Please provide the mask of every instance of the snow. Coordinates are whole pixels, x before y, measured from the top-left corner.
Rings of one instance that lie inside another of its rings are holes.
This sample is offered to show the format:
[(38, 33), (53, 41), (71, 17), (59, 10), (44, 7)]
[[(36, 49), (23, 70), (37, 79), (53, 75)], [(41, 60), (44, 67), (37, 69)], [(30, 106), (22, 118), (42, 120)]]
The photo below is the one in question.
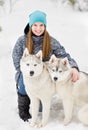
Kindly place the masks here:
[[(37, 9), (44, 11), (47, 15), (47, 29), (49, 33), (59, 41), (77, 62), (79, 67), (82, 71), (88, 72), (88, 62), (87, 58), (88, 52), (88, 12), (81, 12), (75, 11), (68, 5), (69, 6), (65, 5), (62, 6), (62, 4), (58, 2), (58, 5), (49, 1), (45, 0), (44, 1), (38, 0), (37, 1), (33, 0), (32, 1), (28, 0), (25, 1), (19, 0), (14, 4), (13, 8), (12, 13), (9, 14), (6, 10), (5, 13), (2, 9), (2, 13), (0, 15), (0, 26), (1, 24), (3, 30), (0, 34), (0, 130), (30, 130), (34, 130), (38, 128), (31, 128), (27, 122), (23, 122), (19, 117), (18, 115), (17, 102), (17, 97), (15, 83), (14, 77), (15, 71), (12, 60), (12, 50), (16, 42), (17, 38), (23, 34), (23, 30), (25, 26), (28, 21), (28, 15), (33, 11)], [(74, 114), (72, 122), (69, 125), (65, 126), (63, 124), (63, 120), (64, 112), (61, 104), (55, 96), (52, 101), (51, 111), (49, 121), (47, 125), (43, 128), (39, 129), (45, 130), (49, 129), (54, 130), (60, 129), (61, 130), (79, 130), (77, 129), (83, 130), (87, 130), (88, 128), (87, 126), (83, 126), (77, 119), (76, 115)]]

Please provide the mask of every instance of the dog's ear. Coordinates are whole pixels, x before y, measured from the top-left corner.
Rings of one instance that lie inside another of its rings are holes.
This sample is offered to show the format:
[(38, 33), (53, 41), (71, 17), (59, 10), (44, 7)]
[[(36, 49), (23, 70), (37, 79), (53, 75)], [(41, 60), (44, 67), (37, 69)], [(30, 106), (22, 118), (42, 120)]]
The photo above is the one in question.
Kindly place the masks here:
[(36, 55), (36, 57), (40, 59), (42, 62), (42, 50), (40, 50)]
[(53, 54), (50, 58), (49, 62), (52, 63), (54, 63), (57, 59), (55, 55)]
[(68, 58), (66, 57), (62, 59), (62, 63), (66, 66), (69, 64)]
[(24, 50), (22, 58), (27, 57), (29, 54), (29, 52), (27, 48), (24, 49), (26, 50)]

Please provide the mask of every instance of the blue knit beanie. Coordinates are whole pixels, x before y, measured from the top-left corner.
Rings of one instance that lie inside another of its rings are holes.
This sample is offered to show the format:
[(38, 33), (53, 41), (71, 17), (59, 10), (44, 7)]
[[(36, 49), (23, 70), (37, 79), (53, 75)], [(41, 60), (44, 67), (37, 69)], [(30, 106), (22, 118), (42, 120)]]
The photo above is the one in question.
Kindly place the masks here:
[(38, 10), (36, 11), (35, 11), (29, 15), (29, 24), (31, 27), (34, 23), (38, 22), (40, 22), (43, 23), (46, 27), (46, 14), (43, 12)]

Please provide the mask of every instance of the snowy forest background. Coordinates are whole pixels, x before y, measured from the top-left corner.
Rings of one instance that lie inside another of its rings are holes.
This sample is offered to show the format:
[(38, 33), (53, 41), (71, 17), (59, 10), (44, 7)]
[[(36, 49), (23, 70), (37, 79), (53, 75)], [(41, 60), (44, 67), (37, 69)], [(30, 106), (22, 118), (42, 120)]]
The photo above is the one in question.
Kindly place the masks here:
[[(24, 28), (25, 26), (28, 22), (28, 15), (32, 12), (37, 9), (46, 12), (47, 16), (47, 28), (48, 32), (60, 42), (70, 54), (77, 62), (80, 69), (80, 70), (84, 71), (88, 73), (88, 57), (87, 59), (88, 53), (88, 0), (0, 0), (0, 130), (30, 130), (34, 130), (38, 128), (31, 128), (28, 123), (26, 123), (21, 120), (20, 119), (18, 115), (17, 102), (17, 97), (15, 83), (14, 77), (15, 73), (15, 70), (13, 65), (12, 56), (12, 51), (15, 44), (19, 36), (23, 35)], [(57, 130), (57, 129), (62, 130), (88, 130), (88, 127), (81, 124), (78, 120), (76, 114), (74, 114), (72, 122), (67, 126), (63, 126), (63, 118), (64, 114), (62, 105), (60, 101), (55, 97), (54, 97), (52, 101), (52, 103), (50, 117), (49, 121), (46, 127), (40, 129), (47, 130), (49, 129), (54, 130), (52, 129)]]
[[(59, 4), (59, 2), (65, 4), (69, 4), (75, 9), (82, 11), (88, 11), (88, 0), (48, 0), (51, 1), (54, 5), (54, 3)], [(0, 0), (0, 5), (3, 9), (3, 10), (8, 12), (11, 13), (15, 4), (16, 4), (16, 2), (20, 1), (18, 0)]]
[[(88, 0), (47, 0), (50, 1), (54, 4), (56, 4), (57, 7), (58, 5), (58, 4), (62, 3), (64, 6), (64, 4), (67, 5), (65, 4), (69, 5), (68, 4), (73, 8), (76, 10), (83, 11), (88, 11)], [(15, 5), (19, 0), (0, 0), (0, 15), (2, 12), (7, 13), (11, 13), (12, 12)], [(0, 32), (2, 29), (1, 24), (0, 26)]]

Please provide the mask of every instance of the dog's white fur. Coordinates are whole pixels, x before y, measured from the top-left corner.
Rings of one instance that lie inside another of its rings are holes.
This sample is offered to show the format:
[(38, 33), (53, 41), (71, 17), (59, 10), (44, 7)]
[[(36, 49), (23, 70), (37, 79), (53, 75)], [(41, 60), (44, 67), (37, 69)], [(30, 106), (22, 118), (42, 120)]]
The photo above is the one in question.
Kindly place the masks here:
[[(51, 99), (53, 95), (55, 92), (54, 82), (53, 84), (52, 81), (50, 77), (47, 69), (45, 65), (42, 61), (42, 52), (37, 54), (36, 56), (34, 55), (30, 55), (27, 49), (27, 47), (24, 51), (22, 58), (20, 62), (21, 70), (23, 74), (23, 78), (25, 86), (26, 91), (31, 100), (32, 110), (32, 117), (31, 126), (33, 126), (37, 125), (37, 127), (41, 127), (45, 126), (48, 120), (49, 116), (50, 109), (50, 105)], [(41, 100), (41, 102), (43, 107), (42, 108), (42, 121), (39, 123), (36, 122), (39, 109), (39, 104)]]
[(53, 81), (56, 85), (56, 90), (60, 97), (61, 97), (63, 104), (65, 117), (64, 120), (64, 124), (66, 125), (71, 121), (72, 117), (73, 110), (74, 104), (75, 104), (80, 107), (80, 109), (78, 113), (78, 117), (81, 122), (86, 125), (88, 125), (88, 74), (82, 72), (78, 72), (80, 73), (80, 79), (74, 83), (73, 83), (71, 78), (72, 74), (72, 68), (71, 68), (67, 58), (62, 59), (52, 60), (52, 59), (51, 57), (50, 63), (47, 64), (50, 75)]

